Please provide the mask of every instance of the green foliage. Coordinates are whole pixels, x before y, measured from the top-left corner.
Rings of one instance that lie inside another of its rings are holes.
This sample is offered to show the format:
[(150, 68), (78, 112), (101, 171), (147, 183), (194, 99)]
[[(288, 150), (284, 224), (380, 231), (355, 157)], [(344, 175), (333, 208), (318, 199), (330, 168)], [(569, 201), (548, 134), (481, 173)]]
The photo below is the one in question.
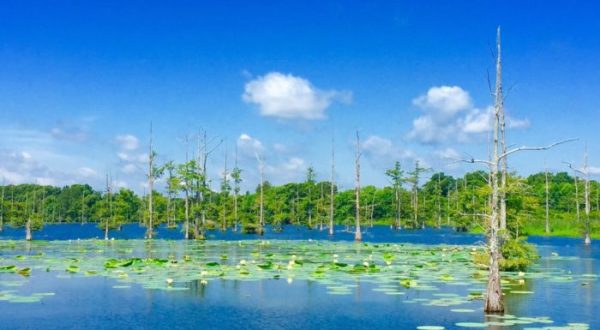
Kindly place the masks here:
[(503, 258), (500, 262), (500, 269), (506, 271), (524, 271), (539, 258), (537, 251), (534, 245), (527, 243), (524, 238), (511, 239), (513, 238), (507, 240), (503, 243), (501, 251)]
[[(361, 191), (361, 221), (363, 226), (379, 225), (420, 228), (423, 224), (428, 227), (447, 226), (474, 232), (484, 232), (489, 208), (489, 196), (488, 173), (483, 171), (470, 172), (461, 177), (453, 177), (439, 172), (425, 178), (426, 170), (417, 164), (414, 170), (406, 175), (398, 162), (385, 173), (390, 180), (388, 187), (362, 186)], [(97, 222), (102, 229), (107, 223), (110, 228), (133, 222), (145, 223), (148, 218), (148, 198), (126, 189), (111, 193), (110, 199), (106, 192), (97, 191), (85, 184), (57, 187), (23, 184), (0, 187), (0, 218), (5, 225), (23, 227), (29, 218), (35, 230), (45, 223)], [(220, 180), (221, 191), (212, 191), (197, 160), (192, 160), (182, 164), (166, 163), (155, 173), (164, 173), (165, 181), (153, 193), (154, 226), (165, 223), (171, 226), (185, 220), (185, 200), (187, 195), (191, 228), (202, 230), (201, 226), (224, 229), (236, 223), (249, 229), (257, 222), (259, 205), (258, 190), (241, 193), (242, 170), (235, 166), (230, 175)], [(264, 214), (266, 224), (282, 229), (285, 224), (302, 225), (319, 229), (328, 223), (331, 183), (327, 181), (317, 181), (313, 167), (307, 170), (305, 181), (277, 186), (264, 182)], [(510, 172), (507, 183), (507, 229), (513, 236), (544, 235), (545, 213), (545, 173), (538, 173), (524, 178)], [(575, 198), (575, 179), (567, 173), (549, 173), (550, 235), (581, 237), (585, 220), (582, 181), (578, 180), (579, 197)], [(352, 226), (355, 215), (355, 193), (353, 189), (343, 190), (334, 187), (334, 224)], [(592, 181), (590, 185), (591, 212), (590, 217), (592, 237), (600, 237), (600, 183)], [(580, 221), (576, 219), (576, 207), (580, 209)], [(234, 216), (234, 198), (237, 205), (237, 217)], [(418, 198), (418, 211), (415, 207), (415, 198)]]

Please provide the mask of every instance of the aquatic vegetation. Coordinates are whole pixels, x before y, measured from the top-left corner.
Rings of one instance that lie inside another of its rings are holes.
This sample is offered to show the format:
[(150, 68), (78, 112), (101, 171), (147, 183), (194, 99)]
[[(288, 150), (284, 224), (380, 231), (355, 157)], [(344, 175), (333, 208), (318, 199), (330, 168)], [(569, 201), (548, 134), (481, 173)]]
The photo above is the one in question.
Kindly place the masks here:
[[(0, 291), (0, 301), (15, 303), (37, 303), (54, 293), (23, 294), (17, 290), (41, 272), (49, 272), (60, 278), (103, 277), (114, 279), (114, 290), (126, 290), (137, 284), (148, 290), (181, 291), (189, 290), (192, 285), (209, 285), (215, 281), (244, 281), (283, 280), (291, 284), (295, 281), (311, 281), (321, 284), (328, 295), (352, 295), (360, 284), (367, 284), (373, 292), (400, 298), (402, 303), (422, 305), (426, 308), (445, 308), (458, 315), (463, 315), (470, 321), (469, 316), (480, 312), (487, 272), (478, 268), (471, 255), (484, 249), (477, 246), (424, 245), (383, 243), (377, 244), (319, 241), (250, 240), (246, 241), (208, 241), (78, 240), (74, 241), (0, 241)], [(563, 281), (589, 283), (597, 281), (598, 275), (587, 273), (579, 275), (556, 269), (541, 270), (533, 266), (529, 272), (504, 272), (502, 284), (508, 294), (524, 295), (533, 293), (524, 283), (535, 278), (550, 281)], [(502, 318), (481, 323), (467, 322), (456, 323), (456, 327), (488, 327), (493, 322), (506, 326), (510, 324), (543, 324), (551, 320), (544, 318), (518, 318), (507, 315)], [(418, 329), (445, 329), (439, 325), (423, 325)], [(555, 255), (548, 258), (567, 261), (573, 258)]]

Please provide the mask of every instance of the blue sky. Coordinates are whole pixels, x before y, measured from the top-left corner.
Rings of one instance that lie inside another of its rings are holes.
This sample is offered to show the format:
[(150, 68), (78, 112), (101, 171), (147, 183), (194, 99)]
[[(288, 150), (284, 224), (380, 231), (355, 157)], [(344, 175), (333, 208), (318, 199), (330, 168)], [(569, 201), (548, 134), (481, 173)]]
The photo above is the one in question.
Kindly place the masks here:
[(306, 166), (313, 165), (321, 179), (329, 178), (331, 135), (335, 135), (337, 176), (343, 187), (352, 186), (354, 130), (359, 129), (363, 142), (363, 184), (386, 185), (385, 170), (397, 159), (408, 169), (418, 158), (434, 169), (459, 174), (474, 168), (451, 163), (451, 157), (486, 157), (487, 115), (491, 101), (486, 74), (494, 68), (493, 53), (496, 26), (502, 25), (505, 86), (510, 87), (506, 105), (512, 127), (507, 134), (510, 144), (542, 145), (565, 138), (578, 137), (580, 141), (545, 152), (517, 155), (510, 160), (511, 169), (526, 175), (544, 169), (544, 162), (552, 170), (566, 170), (562, 161), (581, 163), (586, 140), (589, 145), (591, 165), (600, 166), (600, 147), (597, 143), (600, 112), (600, 6), (592, 2), (504, 1), (500, 4), (489, 1), (405, 1), (377, 2), (349, 1), (220, 1), (215, 4), (198, 1), (103, 1), (101, 5), (83, 1), (3, 1), (0, 5), (0, 179), (10, 183), (35, 182), (60, 185), (84, 181), (101, 188), (105, 173), (110, 172), (117, 185), (143, 190), (143, 161), (152, 121), (159, 161), (181, 161), (185, 155), (184, 137), (206, 129), (208, 136), (225, 142), (211, 155), (209, 171), (214, 181), (222, 170), (226, 145), (231, 163), (236, 144), (246, 181), (245, 188), (251, 188), (258, 182), (254, 152), (265, 155), (267, 180), (277, 183), (303, 179)]

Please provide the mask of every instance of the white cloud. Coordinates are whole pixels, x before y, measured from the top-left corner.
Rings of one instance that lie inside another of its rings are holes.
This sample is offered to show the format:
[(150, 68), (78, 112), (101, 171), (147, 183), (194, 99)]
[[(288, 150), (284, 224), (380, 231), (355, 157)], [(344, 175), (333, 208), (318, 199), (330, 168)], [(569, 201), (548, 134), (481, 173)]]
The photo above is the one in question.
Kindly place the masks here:
[(136, 136), (129, 134), (126, 134), (122, 135), (117, 135), (115, 139), (119, 145), (119, 146), (122, 150), (131, 151), (136, 150), (139, 146), (139, 140)]
[(423, 109), (431, 110), (437, 114), (444, 115), (453, 115), (461, 111), (471, 107), (471, 99), (468, 92), (457, 86), (440, 86), (430, 88), (426, 94), (418, 97), (413, 100), (413, 104)]
[(281, 184), (294, 181), (299, 181), (303, 178), (308, 167), (307, 162), (303, 158), (297, 157), (290, 157), (284, 161), (279, 163), (275, 165), (271, 165), (267, 164), (265, 167), (266, 180), (271, 182), (275, 184)]
[(246, 133), (242, 133), (237, 140), (237, 146), (239, 151), (244, 155), (248, 157), (255, 157), (256, 153), (261, 154), (266, 150), (263, 145), (262, 142), (257, 139), (252, 137)]
[(600, 167), (599, 167), (592, 166), (588, 167), (589, 174), (592, 175), (600, 175)]
[[(407, 137), (425, 144), (437, 144), (453, 142), (458, 142), (462, 143), (471, 141), (492, 130), (493, 107), (489, 106), (484, 109), (474, 108), (468, 92), (457, 86), (440, 86), (430, 88), (427, 93), (414, 99), (413, 104), (417, 106), (423, 111), (422, 115), (413, 120), (413, 126)], [(507, 116), (507, 129), (517, 129), (529, 127), (529, 121), (525, 119), (517, 119)]]
[(121, 171), (126, 174), (136, 173), (135, 172), (139, 169), (136, 165), (129, 163), (130, 164), (125, 164), (125, 165), (121, 167)]
[(50, 134), (56, 139), (68, 141), (73, 142), (83, 142), (87, 140), (88, 136), (87, 132), (79, 128), (71, 127), (67, 128), (60, 126), (51, 129)]
[(40, 185), (49, 186), (54, 186), (56, 185), (56, 181), (54, 178), (44, 177), (39, 177), (35, 179), (36, 184)]
[(459, 158), (460, 156), (458, 152), (455, 149), (451, 148), (444, 148), (446, 149), (437, 150), (433, 153), (441, 159), (448, 160), (455, 160)]
[(410, 150), (401, 148), (395, 145), (391, 140), (375, 135), (371, 135), (361, 144), (361, 148), (366, 157), (372, 162), (375, 167), (386, 166), (396, 161), (411, 159), (417, 159), (416, 155)]
[(82, 178), (88, 178), (95, 177), (97, 174), (96, 170), (93, 169), (89, 167), (81, 167), (77, 169), (76, 174), (78, 176)]
[(16, 184), (36, 182), (42, 184), (48, 184), (52, 177), (61, 175), (52, 171), (47, 167), (40, 164), (36, 161), (31, 153), (24, 151), (0, 150), (0, 182), (4, 181), (9, 184)]
[(285, 153), (288, 149), (284, 144), (279, 143), (275, 143), (274, 145), (273, 143), (273, 149), (277, 152), (281, 153)]
[(469, 134), (470, 133), (482, 133), (489, 132), (492, 128), (493, 113), (494, 109), (491, 106), (484, 110), (476, 109), (471, 110), (464, 118), (459, 119), (459, 128), (461, 128), (462, 132)]
[(289, 74), (285, 74), (277, 72), (271, 72), (263, 76), (259, 77), (246, 83), (242, 97), (245, 102), (258, 105), (260, 110), (260, 114), (264, 116), (285, 119), (297, 119), (314, 120), (326, 118), (325, 111), (334, 101), (350, 102), (351, 94), (347, 92), (339, 92), (334, 90), (324, 91), (315, 87), (306, 79)]

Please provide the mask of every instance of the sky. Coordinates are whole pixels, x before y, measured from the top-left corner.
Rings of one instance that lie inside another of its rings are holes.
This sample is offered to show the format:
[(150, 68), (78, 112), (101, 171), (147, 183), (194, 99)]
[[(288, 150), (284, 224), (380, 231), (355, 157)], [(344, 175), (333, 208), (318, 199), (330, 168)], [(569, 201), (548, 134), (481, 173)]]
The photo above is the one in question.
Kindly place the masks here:
[(458, 158), (487, 158), (492, 98), (488, 82), (494, 83), (496, 27), (501, 26), (503, 67), (508, 122), (507, 141), (510, 146), (543, 145), (572, 137), (579, 140), (547, 151), (518, 154), (509, 159), (510, 170), (525, 175), (544, 170), (565, 171), (567, 161), (582, 167), (584, 149), (587, 143), (592, 176), (600, 174), (599, 116), (600, 104), (600, 4), (590, 1), (501, 1), (216, 1), (45, 1), (7, 0), (0, 2), (0, 181), (7, 183), (35, 183), (57, 185), (85, 182), (101, 190), (108, 173), (114, 185), (143, 192), (151, 124), (158, 163), (181, 161), (196, 154), (199, 132), (206, 132), (212, 152), (207, 166), (214, 190), (225, 167), (232, 168), (235, 157), (243, 171), (243, 189), (253, 190), (259, 180), (256, 153), (265, 159), (265, 179), (275, 184), (304, 180), (307, 167), (313, 166), (320, 181), (330, 178), (332, 140), (335, 151), (336, 179), (343, 189), (353, 187), (356, 130), (361, 137), (362, 185), (387, 185), (385, 170), (398, 161), (409, 171), (416, 160), (435, 171), (458, 175), (478, 168), (454, 161)]

